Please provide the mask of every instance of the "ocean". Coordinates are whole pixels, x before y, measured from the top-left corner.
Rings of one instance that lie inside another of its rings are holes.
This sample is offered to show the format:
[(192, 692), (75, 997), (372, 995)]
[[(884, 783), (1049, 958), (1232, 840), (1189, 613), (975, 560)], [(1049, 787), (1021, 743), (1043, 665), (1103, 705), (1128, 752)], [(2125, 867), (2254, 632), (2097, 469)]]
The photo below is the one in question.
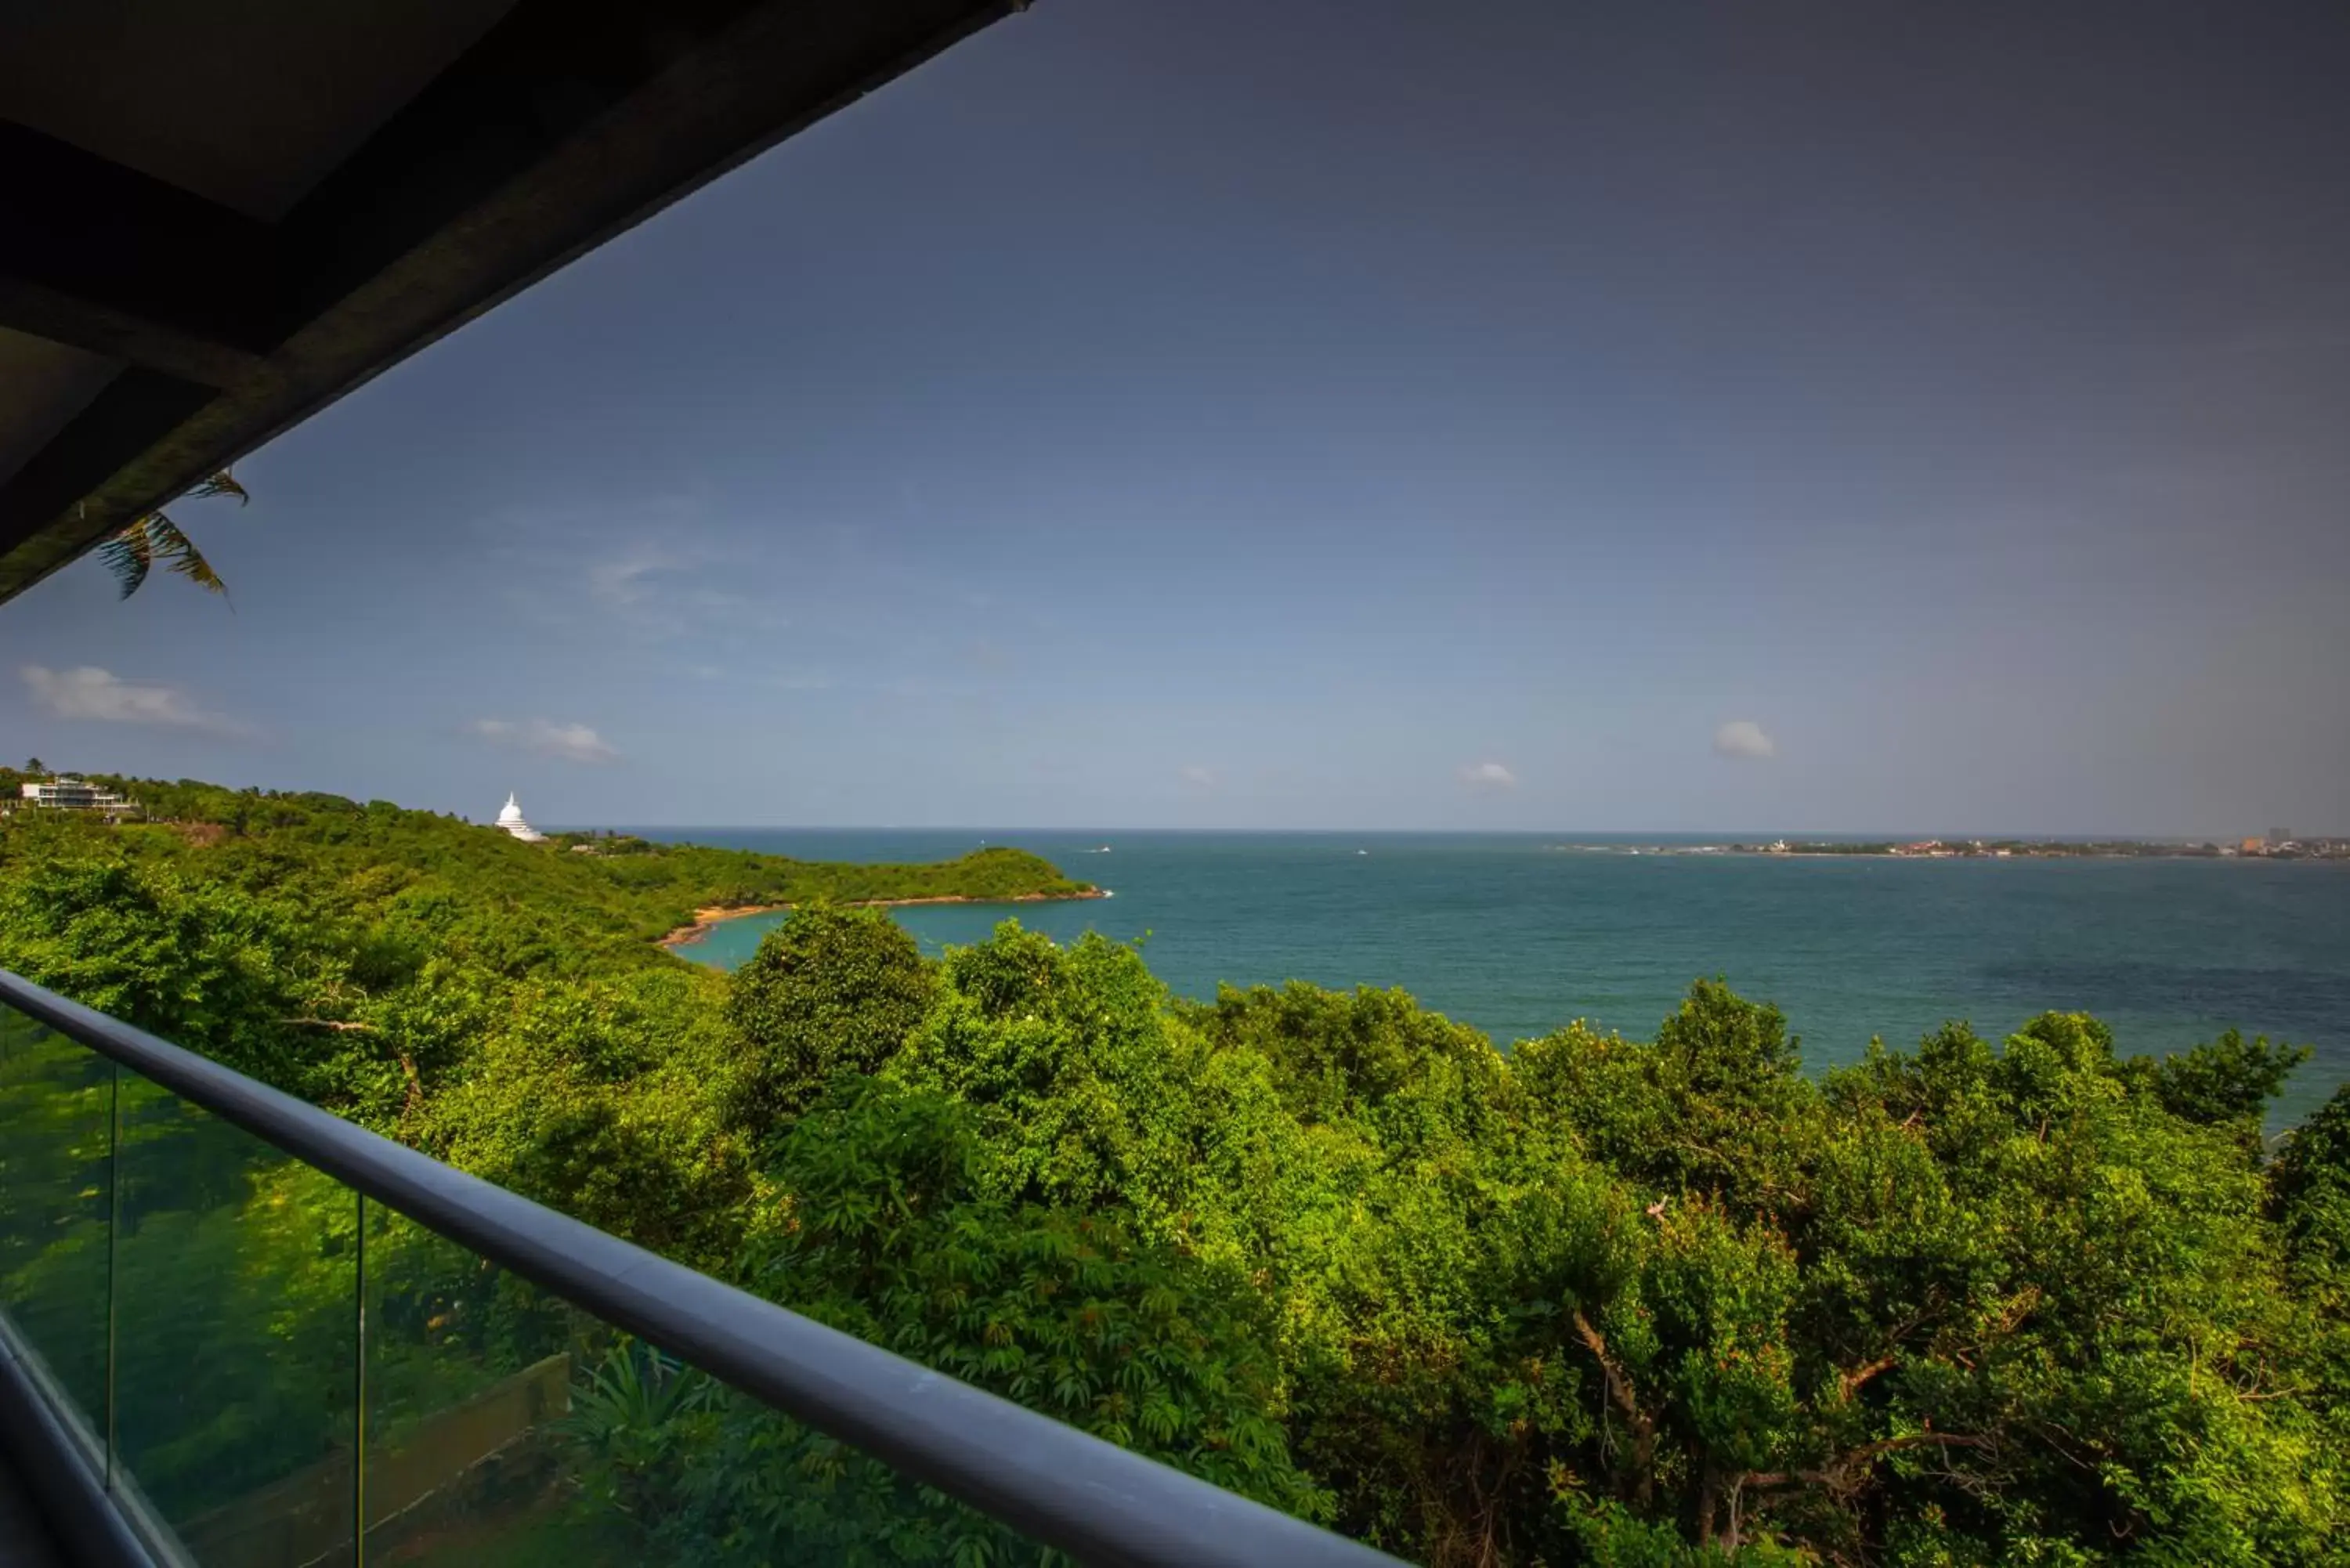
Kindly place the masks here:
[[(1995, 1039), (2044, 1009), (2088, 1010), (2113, 1025), (2124, 1053), (2180, 1050), (2231, 1026), (2314, 1048), (2276, 1111), (2282, 1124), (2305, 1115), (2350, 1075), (2350, 863), (2187, 860), (1946, 860), (1629, 853), (1632, 844), (1701, 843), (1540, 836), (1149, 832), (1105, 833), (697, 828), (637, 832), (817, 859), (924, 860), (950, 857), (988, 841), (1028, 848), (1114, 893), (1107, 900), (1010, 907), (934, 905), (895, 911), (926, 950), (976, 940), (1006, 918), (1066, 941), (1090, 929), (1142, 946), (1152, 970), (1180, 994), (1211, 998), (1220, 983), (1398, 987), (1505, 1045), (1577, 1019), (1645, 1038), (1698, 976), (1722, 976), (1742, 994), (1780, 1005), (1812, 1066), (1855, 1061), (1874, 1034), (1904, 1047), (1951, 1018)], [(729, 969), (743, 961), (781, 915), (724, 921), (686, 955)]]

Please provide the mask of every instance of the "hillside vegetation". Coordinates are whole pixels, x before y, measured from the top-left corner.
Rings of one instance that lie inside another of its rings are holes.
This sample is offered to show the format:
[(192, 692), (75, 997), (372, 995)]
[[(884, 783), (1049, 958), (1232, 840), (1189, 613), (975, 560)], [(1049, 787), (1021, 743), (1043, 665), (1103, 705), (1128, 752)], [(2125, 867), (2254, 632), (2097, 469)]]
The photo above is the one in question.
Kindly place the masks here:
[[(961, 898), (980, 900), (1079, 897), (1093, 891), (1040, 857), (1009, 846), (986, 848), (944, 863), (903, 865), (811, 862), (749, 851), (624, 837), (560, 835), (536, 846), (452, 816), (317, 793), (239, 792), (192, 781), (168, 782), (88, 775), (139, 800), (152, 821), (123, 825), (120, 846), (130, 857), (287, 902), (322, 918), (371, 919), (400, 898), (413, 903), (440, 892), (461, 895), (476, 926), (556, 914), (571, 928), (570, 946), (606, 956), (672, 931), (703, 908)], [(26, 813), (16, 819), (21, 830), (96, 831), (96, 826), (58, 814)], [(24, 774), (0, 768), (0, 796), (14, 798)]]
[[(1237, 1490), (1433, 1564), (2244, 1563), (2339, 1562), (2350, 1499), (2350, 1094), (2272, 1150), (2261, 1117), (2299, 1054), (2232, 1035), (2168, 1059), (2129, 1055), (2095, 1019), (2051, 1012), (1992, 1040), (1960, 1024), (1826, 1075), (1808, 1075), (1778, 1012), (1702, 981), (1645, 1042), (1571, 1024), (1508, 1051), (1388, 990), (1253, 989), (1192, 1002), (1171, 997), (1133, 949), (1092, 937), (1064, 948), (1007, 921), (990, 940), (931, 960), (885, 915), (811, 901), (887, 872), (734, 863), (691, 855), (573, 856), (384, 805), (236, 795), (202, 806), (226, 834), (17, 822), (0, 831), (0, 962), (791, 1306)], [(583, 1485), (572, 1502), (634, 1562), (1034, 1562), (1033, 1548), (624, 1341), (601, 1345), (566, 1438)], [(716, 889), (808, 901), (732, 977), (684, 964), (645, 941)], [(415, 1319), (437, 1350), (522, 1358), (476, 1281), (440, 1279)], [(0, 1222), (0, 1282), (64, 1265)], [(300, 1333), (300, 1293), (277, 1282), (279, 1331)], [(257, 1183), (247, 1202), (258, 1227), (291, 1208)]]

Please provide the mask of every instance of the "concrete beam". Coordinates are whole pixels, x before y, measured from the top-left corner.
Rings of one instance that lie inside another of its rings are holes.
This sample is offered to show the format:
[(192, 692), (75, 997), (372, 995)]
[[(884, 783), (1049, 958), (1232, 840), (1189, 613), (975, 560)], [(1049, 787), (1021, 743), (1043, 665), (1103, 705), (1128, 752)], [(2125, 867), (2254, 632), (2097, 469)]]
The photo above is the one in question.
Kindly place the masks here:
[[(407, 357), (723, 172), (1022, 5), (1007, 0), (524, 0), (273, 227), (252, 223), (205, 203), (178, 211), (217, 235), (244, 268), (202, 265), (189, 288), (107, 258), (114, 243), (153, 234), (163, 204), (112, 206), (144, 176), (93, 171), (47, 193), (46, 238), (13, 254), (0, 246), (1, 300), (135, 366), (0, 490), (0, 601), (16, 595), (119, 529)], [(113, 269), (103, 287), (77, 279), (66, 257), (95, 258)]]

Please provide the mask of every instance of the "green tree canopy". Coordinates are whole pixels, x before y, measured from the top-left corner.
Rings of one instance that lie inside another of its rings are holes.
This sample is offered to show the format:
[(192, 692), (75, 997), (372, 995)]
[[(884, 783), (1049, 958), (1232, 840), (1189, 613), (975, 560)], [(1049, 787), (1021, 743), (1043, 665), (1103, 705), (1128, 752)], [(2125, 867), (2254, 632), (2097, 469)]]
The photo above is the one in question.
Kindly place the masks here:
[(870, 1074), (894, 1055), (926, 1014), (933, 989), (932, 971), (904, 929), (878, 910), (817, 906), (798, 909), (763, 940), (753, 958), (734, 972), (725, 1014), (753, 1054), (740, 1084), (746, 1116), (758, 1126), (773, 1125), (800, 1110), (835, 1073)]

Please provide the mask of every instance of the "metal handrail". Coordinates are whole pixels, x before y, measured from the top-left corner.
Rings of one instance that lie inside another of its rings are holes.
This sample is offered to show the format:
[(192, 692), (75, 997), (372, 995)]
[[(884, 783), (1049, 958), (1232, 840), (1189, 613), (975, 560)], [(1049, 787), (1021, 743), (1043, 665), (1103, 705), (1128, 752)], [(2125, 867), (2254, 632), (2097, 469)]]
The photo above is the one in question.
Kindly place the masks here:
[(0, 970), (1, 1001), (522, 1277), (658, 1345), (712, 1376), (1083, 1563), (1133, 1568), (1204, 1568), (1278, 1563), (1311, 1568), (1395, 1568), (1397, 1559), (1186, 1474), (767, 1302), (404, 1147), (139, 1029)]

